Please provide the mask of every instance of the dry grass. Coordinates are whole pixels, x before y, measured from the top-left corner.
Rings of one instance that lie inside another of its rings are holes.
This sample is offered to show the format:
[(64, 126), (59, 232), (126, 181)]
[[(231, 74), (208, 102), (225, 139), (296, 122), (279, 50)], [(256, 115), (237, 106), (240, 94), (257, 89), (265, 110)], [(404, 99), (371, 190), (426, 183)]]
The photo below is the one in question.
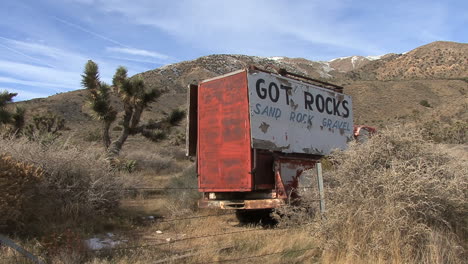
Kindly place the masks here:
[[(162, 244), (157, 246), (126, 251), (120, 252), (112, 252), (112, 256), (107, 259), (96, 257), (86, 263), (158, 263), (156, 261), (167, 260), (163, 263), (211, 263), (232, 260), (238, 263), (258, 263), (262, 262), (273, 263), (315, 263), (320, 255), (319, 248), (314, 246), (314, 239), (303, 228), (287, 229), (267, 229), (257, 226), (240, 226), (233, 215), (218, 215), (220, 216), (186, 220), (178, 223), (156, 223), (148, 229), (136, 244)], [(203, 213), (212, 215), (217, 213), (212, 211)], [(169, 238), (175, 243), (164, 243)], [(300, 250), (304, 248), (309, 248), (312, 250)], [(162, 230), (161, 234), (155, 233)]]
[(195, 165), (190, 165), (192, 166), (187, 167), (184, 171), (175, 177), (172, 178), (167, 187), (169, 189), (165, 192), (168, 198), (167, 202), (166, 207), (171, 213), (171, 215), (176, 216), (191, 214), (197, 211), (197, 201), (201, 198), (201, 194), (198, 191), (198, 179), (196, 173), (196, 169)]
[[(121, 246), (137, 248), (119, 251), (91, 252), (61, 251), (48, 259), (52, 263), (154, 263), (165, 258), (168, 263), (207, 263), (232, 259), (240, 263), (462, 263), (466, 255), (466, 211), (467, 163), (449, 148), (431, 144), (416, 131), (405, 126), (382, 132), (364, 145), (352, 145), (349, 151), (337, 153), (332, 158), (331, 171), (325, 175), (326, 185), (327, 218), (323, 221), (314, 217), (316, 202), (304, 201), (305, 207), (295, 209), (284, 221), (286, 227), (266, 229), (260, 226), (240, 225), (233, 215), (221, 215), (227, 212), (197, 210), (195, 202), (200, 196), (196, 188), (197, 180), (194, 168), (184, 157), (182, 148), (164, 145), (153, 146), (144, 141), (131, 141), (123, 156), (127, 159), (136, 161), (137, 169), (134, 173), (111, 172), (102, 161), (102, 148), (78, 148), (65, 143), (45, 147), (19, 141), (1, 141), (0, 153), (8, 153), (22, 161), (39, 166), (48, 172), (56, 172), (54, 179), (68, 177), (76, 179), (78, 175), (91, 175), (84, 178), (95, 181), (105, 171), (104, 179), (113, 179), (106, 186), (144, 187), (175, 188), (165, 192), (147, 191), (124, 199), (118, 215), (110, 214), (108, 220), (113, 223), (113, 233), (126, 237), (129, 241)], [(57, 219), (64, 226), (77, 226), (84, 221), (74, 217), (77, 208), (67, 207)], [(94, 228), (80, 234), (84, 240), (96, 232), (110, 232), (105, 229)], [(90, 225), (97, 225), (96, 220), (91, 217), (85, 222)], [(69, 182), (61, 180), (54, 182), (62, 186), (68, 186)], [(32, 241), (30, 248), (42, 248)], [(85, 210), (79, 214), (85, 216), (92, 212)], [(177, 221), (167, 221), (175, 218), (190, 218)], [(106, 215), (105, 211), (98, 208), (97, 212)], [(155, 216), (156, 220), (148, 220), (148, 216)], [(222, 234), (247, 230), (243, 233)], [(168, 244), (167, 239), (178, 242)], [(148, 247), (138, 246), (160, 244)], [(209, 218), (203, 215), (216, 215)], [(14, 256), (10, 251), (7, 256)]]
[(182, 170), (181, 166), (170, 156), (161, 154), (157, 152), (148, 153), (148, 151), (135, 150), (130, 152), (126, 155), (126, 159), (133, 160), (137, 161), (136, 164), (138, 170), (143, 170), (150, 171), (157, 175), (167, 174), (171, 174), (179, 172)]
[[(119, 175), (111, 171), (101, 155), (97, 151), (81, 149), (59, 142), (49, 145), (45, 145), (23, 139), (0, 139), (0, 153), (7, 154), (19, 163), (36, 168), (40, 168), (43, 172), (40, 182), (33, 187), (34, 194), (29, 194), (33, 198), (28, 210), (25, 209), (22, 213), (30, 216), (20, 223), (16, 220), (17, 226), (25, 227), (17, 230), (13, 229), (7, 230), (11, 232), (22, 231), (30, 235), (46, 233), (51, 230), (58, 231), (57, 226), (64, 227), (80, 222), (88, 221), (97, 216), (106, 214), (115, 210), (122, 196), (122, 189), (124, 185)], [(1, 186), (7, 189), (14, 187), (16, 183), (12, 182), (9, 186)]]
[(454, 101), (449, 105), (439, 107), (428, 115), (416, 116), (415, 119), (415, 123), (421, 128), (423, 136), (425, 139), (433, 141), (437, 143), (456, 144), (468, 144), (468, 99), (463, 97), (458, 100)]
[(314, 229), (319, 235), (324, 251), (323, 262), (328, 263), (462, 263), (466, 260), (467, 226), (467, 203), (468, 163), (450, 156), (440, 147), (424, 140), (419, 131), (403, 126), (382, 131), (366, 144), (351, 146), (349, 150), (332, 155), (334, 168), (324, 176), (326, 180), (327, 211), (326, 220), (314, 224)]
[(0, 196), (0, 206), (2, 213), (0, 216), (0, 230), (23, 229), (25, 224), (27, 224), (28, 218), (32, 217), (32, 213), (34, 210), (34, 201), (37, 197), (37, 191), (36, 186), (40, 184), (43, 180), (44, 173), (42, 169), (26, 163), (17, 161), (8, 155), (0, 154), (0, 188), (3, 192)]
[[(234, 213), (225, 215), (226, 211), (196, 210), (195, 202), (199, 195), (195, 188), (197, 179), (193, 165), (180, 173), (163, 173), (159, 170), (146, 169), (130, 174), (125, 174), (124, 181), (130, 182), (140, 178), (144, 187), (149, 186), (174, 188), (166, 192), (148, 193), (125, 199), (122, 218), (129, 218), (129, 224), (125, 230), (114, 230), (129, 240), (123, 247), (136, 247), (131, 249), (99, 252), (61, 252), (48, 259), (52, 263), (122, 263), (154, 263), (163, 259), (170, 263), (207, 263), (227, 260), (242, 263), (462, 263), (466, 255), (466, 189), (468, 170), (466, 161), (448, 154), (452, 149), (432, 144), (423, 139), (420, 133), (405, 126), (384, 131), (364, 144), (351, 146), (348, 151), (336, 153), (331, 157), (330, 170), (325, 175), (327, 207), (326, 220), (314, 218), (316, 202), (304, 200), (305, 207), (296, 208), (293, 213), (282, 220), (290, 223), (284, 228), (266, 228), (255, 225), (241, 225), (236, 219)], [(9, 153), (28, 153), (30, 147), (11, 147)], [(136, 155), (130, 152), (129, 156), (140, 162), (139, 158), (148, 158), (142, 154)], [(25, 154), (25, 160), (34, 161), (33, 155)], [(157, 220), (147, 220), (149, 215), (156, 216)], [(173, 161), (185, 167), (188, 163)], [(99, 160), (99, 155), (94, 154), (93, 159)]]

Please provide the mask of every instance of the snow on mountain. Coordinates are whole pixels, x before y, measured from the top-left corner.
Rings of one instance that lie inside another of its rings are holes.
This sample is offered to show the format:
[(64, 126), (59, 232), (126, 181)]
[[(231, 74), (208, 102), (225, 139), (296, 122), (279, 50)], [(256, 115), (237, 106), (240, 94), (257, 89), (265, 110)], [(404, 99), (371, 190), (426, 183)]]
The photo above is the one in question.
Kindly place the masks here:
[(381, 55), (367, 56), (364, 58), (371, 60), (377, 60), (382, 58), (385, 54)]
[(282, 60), (286, 57), (268, 57), (268, 59), (276, 61), (281, 60)]

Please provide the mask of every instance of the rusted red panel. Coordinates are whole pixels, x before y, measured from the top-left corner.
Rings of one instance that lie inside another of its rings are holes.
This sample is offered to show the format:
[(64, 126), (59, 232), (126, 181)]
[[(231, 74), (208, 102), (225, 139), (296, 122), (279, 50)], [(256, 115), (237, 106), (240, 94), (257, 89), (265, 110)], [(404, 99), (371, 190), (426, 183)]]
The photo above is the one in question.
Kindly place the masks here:
[(242, 191), (251, 191), (253, 187), (251, 168), (251, 151), (247, 77), (246, 71), (242, 71), (220, 78), (205, 81), (199, 85), (198, 98), (198, 160), (199, 190), (205, 192)]
[(309, 159), (299, 159), (280, 157), (275, 162), (274, 166), (275, 172), (276, 188), (278, 197), (286, 199), (294, 199), (298, 198), (297, 187), (298, 189), (298, 181), (304, 171), (315, 167), (317, 160)]

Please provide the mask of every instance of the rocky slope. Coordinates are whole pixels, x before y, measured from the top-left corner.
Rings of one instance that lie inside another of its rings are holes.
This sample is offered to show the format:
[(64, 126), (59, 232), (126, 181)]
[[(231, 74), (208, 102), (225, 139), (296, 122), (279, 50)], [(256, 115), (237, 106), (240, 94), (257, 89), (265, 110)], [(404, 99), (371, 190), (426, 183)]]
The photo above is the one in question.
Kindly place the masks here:
[(460, 43), (438, 41), (419, 47), (404, 54), (390, 56), (381, 60), (369, 63), (347, 75), (355, 79), (380, 80), (401, 80), (424, 79), (447, 79), (468, 77), (468, 44)]
[[(244, 68), (250, 65), (256, 65), (273, 70), (272, 66), (345, 86), (345, 93), (352, 95), (355, 114), (355, 122), (383, 126), (391, 120), (410, 115), (415, 112), (426, 112), (432, 109), (421, 105), (420, 101), (427, 100), (434, 108), (457, 101), (467, 100), (468, 86), (468, 44), (448, 42), (435, 42), (417, 48), (405, 54), (389, 54), (379, 57), (366, 57), (354, 56), (332, 60), (328, 62), (315, 62), (300, 58), (273, 57), (269, 58), (240, 55), (212, 55), (169, 65), (141, 73), (147, 85), (164, 88), (166, 92), (157, 102), (152, 104), (150, 110), (143, 115), (143, 119), (156, 119), (176, 108), (184, 108), (186, 101), (186, 88), (188, 84)], [(84, 91), (80, 90), (41, 99), (37, 99), (22, 103), (34, 113), (49, 111), (55, 112), (65, 117), (72, 126), (95, 126), (88, 109), (84, 104)]]

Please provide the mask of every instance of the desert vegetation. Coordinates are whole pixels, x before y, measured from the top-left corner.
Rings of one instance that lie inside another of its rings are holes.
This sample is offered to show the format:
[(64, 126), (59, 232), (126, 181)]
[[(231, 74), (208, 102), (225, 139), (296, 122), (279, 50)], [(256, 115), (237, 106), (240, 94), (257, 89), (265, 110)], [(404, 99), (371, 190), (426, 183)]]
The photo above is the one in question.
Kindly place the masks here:
[[(154, 121), (141, 124), (141, 117), (145, 109), (149, 108), (149, 104), (156, 101), (161, 95), (164, 90), (156, 88), (147, 88), (142, 78), (137, 76), (132, 78), (127, 77), (127, 69), (121, 66), (116, 70), (112, 83), (112, 87), (100, 80), (98, 65), (90, 59), (85, 66), (84, 72), (82, 76), (82, 85), (88, 92), (87, 102), (93, 113), (95, 118), (101, 122), (102, 130), (101, 139), (109, 157), (113, 157), (118, 156), (128, 136), (140, 134), (149, 139), (156, 142), (165, 138), (169, 130), (180, 122), (185, 116), (185, 112), (179, 109), (175, 109), (163, 119), (158, 122)], [(116, 139), (112, 141), (110, 131), (111, 125), (118, 119), (118, 114), (115, 108), (112, 104), (112, 96), (116, 96), (123, 106), (123, 115), (118, 123), (112, 130), (120, 132)]]
[(465, 159), (450, 154), (450, 149), (425, 140), (418, 129), (408, 126), (398, 126), (382, 131), (364, 144), (354, 144), (346, 151), (336, 153), (329, 157), (332, 165), (324, 176), (326, 188), (327, 210), (325, 216), (310, 217), (311, 208), (315, 208), (313, 202), (305, 197), (301, 207), (309, 210), (299, 210), (291, 208), (281, 208), (280, 213), (294, 216), (280, 219), (285, 226), (310, 224), (309, 232), (314, 233), (322, 250), (322, 260), (327, 263), (463, 263), (466, 258), (467, 210), (466, 198), (467, 194), (468, 167)]
[[(327, 211), (323, 215), (317, 212), (317, 202), (312, 192), (303, 194), (301, 205), (281, 208), (272, 214), (278, 222), (275, 226), (258, 223), (239, 223), (233, 212), (197, 209), (196, 201), (199, 197), (194, 166), (183, 158), (183, 152), (168, 139), (164, 141), (168, 144), (156, 153), (150, 153), (140, 148), (122, 153), (121, 162), (136, 161), (132, 170), (118, 170), (109, 166), (99, 146), (84, 148), (67, 144), (66, 138), (59, 137), (50, 145), (22, 138), (3, 139), (1, 143), (2, 190), (8, 190), (1, 198), (2, 214), (0, 225), (2, 230), (22, 241), (24, 246), (51, 263), (146, 263), (161, 260), (171, 263), (205, 263), (233, 260), (242, 262), (301, 263), (463, 263), (466, 258), (466, 205), (468, 168), (465, 156), (456, 154), (453, 149), (464, 145), (439, 142), (428, 138), (423, 127), (415, 122), (380, 130), (378, 134), (361, 144), (351, 144), (348, 150), (334, 153), (324, 161)], [(89, 249), (89, 238), (96, 234), (103, 236), (109, 232), (120, 237), (113, 249)], [(7, 263), (18, 262), (11, 251), (2, 248), (3, 255), (11, 257)]]
[(18, 95), (15, 93), (10, 93), (7, 91), (2, 91), (0, 94), (0, 125), (3, 131), (7, 130), (8, 134), (20, 132), (24, 125), (25, 109), (21, 107), (17, 106), (15, 108), (15, 112), (7, 108), (7, 105), (12, 102), (13, 98)]
[[(110, 155), (118, 155), (129, 134), (135, 134), (142, 131), (144, 127), (138, 127), (142, 113), (149, 103), (153, 102), (161, 95), (161, 91), (154, 88), (148, 91), (145, 88), (144, 82), (141, 78), (129, 79), (127, 75), (127, 69), (121, 66), (117, 69), (113, 79), (112, 87), (99, 80), (99, 73), (97, 64), (90, 60), (85, 66), (84, 74), (82, 76), (82, 84), (89, 92), (88, 101), (97, 119), (102, 120), (102, 139), (105, 147)], [(122, 118), (122, 129), (120, 135), (116, 140), (112, 141), (109, 134), (110, 127), (117, 117), (117, 113), (111, 104), (110, 99), (110, 92), (112, 91), (116, 94), (123, 104), (124, 108), (124, 114)]]
[[(107, 167), (106, 163), (102, 162), (104, 158), (95, 152), (56, 142), (46, 145), (36, 141), (31, 141), (26, 138), (20, 139), (1, 139), (0, 150), (2, 154), (1, 181), (2, 194), (1, 199), (3, 213), (1, 219), (2, 231), (10, 233), (44, 234), (54, 230), (56, 231), (66, 227), (71, 222), (79, 223), (110, 212), (116, 209), (122, 196), (122, 189), (124, 185), (120, 175)], [(87, 156), (82, 154), (88, 152)]]
[[(301, 203), (283, 207), (271, 212), (272, 221), (239, 221), (234, 211), (207, 209), (198, 209), (197, 201), (200, 197), (197, 187), (196, 163), (185, 156), (184, 91), (187, 80), (213, 77), (265, 59), (238, 55), (215, 55), (173, 65), (130, 77), (124, 67), (117, 68), (112, 84), (101, 83), (97, 64), (91, 61), (86, 64), (82, 78), (84, 90), (36, 101), (12, 103), (15, 93), (0, 93), (0, 232), (47, 263), (217, 263), (222, 262), (261, 263), (467, 263), (467, 204), (468, 162), (467, 152), (468, 108), (465, 100), (466, 80), (412, 80), (413, 73), (400, 80), (386, 80), (402, 71), (382, 70), (388, 62), (410, 60), (410, 56), (400, 55), (363, 66), (355, 75), (356, 80), (346, 79), (355, 99), (355, 117), (364, 124), (378, 125), (378, 133), (364, 143), (351, 143), (346, 151), (338, 151), (323, 159), (326, 211), (322, 214), (318, 211), (317, 194), (313, 189), (302, 192)], [(0, 244), (0, 263), (31, 263), (8, 247)], [(367, 81), (380, 74), (385, 81), (375, 82)], [(365, 80), (358, 74), (373, 75)]]

